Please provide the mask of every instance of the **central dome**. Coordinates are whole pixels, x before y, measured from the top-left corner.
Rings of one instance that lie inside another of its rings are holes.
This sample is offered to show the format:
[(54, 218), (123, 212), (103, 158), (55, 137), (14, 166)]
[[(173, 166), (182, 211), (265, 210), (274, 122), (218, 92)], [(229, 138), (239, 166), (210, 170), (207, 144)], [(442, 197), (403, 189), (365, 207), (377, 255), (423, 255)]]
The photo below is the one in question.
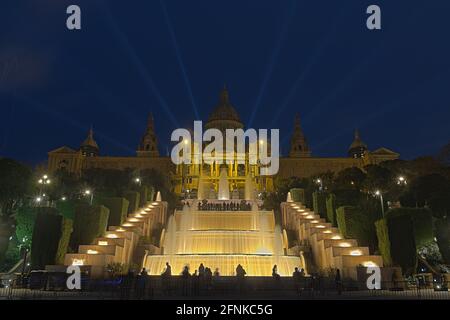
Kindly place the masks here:
[(207, 122), (205, 126), (207, 129), (212, 128), (216, 128), (220, 130), (229, 129), (234, 129), (243, 128), (243, 125), (237, 112), (231, 104), (229, 100), (229, 96), (228, 92), (225, 87), (221, 92), (219, 102), (210, 115)]

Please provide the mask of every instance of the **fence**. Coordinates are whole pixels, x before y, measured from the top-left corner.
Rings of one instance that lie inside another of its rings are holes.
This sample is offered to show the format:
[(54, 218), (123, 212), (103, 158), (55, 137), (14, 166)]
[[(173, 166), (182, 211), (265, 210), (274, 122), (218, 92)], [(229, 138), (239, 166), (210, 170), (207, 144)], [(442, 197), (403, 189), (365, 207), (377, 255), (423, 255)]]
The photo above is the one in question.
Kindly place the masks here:
[(180, 276), (164, 277), (156, 276), (123, 277), (112, 280), (82, 280), (82, 290), (69, 290), (65, 288), (65, 283), (46, 283), (40, 287), (35, 285), (33, 290), (27, 284), (12, 283), (7, 287), (0, 288), (0, 299), (48, 299), (52, 300), (61, 299), (102, 299), (125, 300), (154, 299), (220, 299), (224, 298), (235, 299), (450, 299), (450, 293), (447, 289), (447, 283), (413, 283), (405, 281), (387, 282), (382, 282), (382, 289), (374, 290), (367, 289), (366, 284), (353, 281), (344, 281), (338, 285), (333, 279), (306, 277), (297, 281), (292, 278), (284, 278), (278, 279), (267, 277), (249, 277), (242, 279), (231, 277), (219, 277), (208, 280), (201, 277), (194, 277), (184, 278)]

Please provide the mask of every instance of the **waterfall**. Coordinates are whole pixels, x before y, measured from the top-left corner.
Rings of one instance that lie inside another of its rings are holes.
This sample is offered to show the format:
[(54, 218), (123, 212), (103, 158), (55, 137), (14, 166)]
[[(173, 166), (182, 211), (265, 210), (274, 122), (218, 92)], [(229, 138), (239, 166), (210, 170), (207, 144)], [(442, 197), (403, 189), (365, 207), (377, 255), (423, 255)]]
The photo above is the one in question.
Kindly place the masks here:
[(251, 177), (249, 173), (246, 177), (245, 182), (245, 200), (254, 200), (254, 185)]
[(198, 200), (202, 200), (206, 198), (204, 192), (205, 194), (205, 188), (204, 181), (200, 176), (198, 185), (197, 198)]
[(227, 177), (228, 176), (226, 168), (221, 168), (220, 173), (219, 179), (218, 198), (220, 200), (230, 200), (230, 196), (229, 185)]
[(159, 190), (157, 193), (156, 200), (157, 202), (161, 202), (162, 200), (161, 194)]
[(164, 246), (165, 255), (171, 255), (175, 254), (176, 238), (176, 224), (174, 215), (170, 215), (168, 222), (167, 231), (165, 234), (163, 248)]

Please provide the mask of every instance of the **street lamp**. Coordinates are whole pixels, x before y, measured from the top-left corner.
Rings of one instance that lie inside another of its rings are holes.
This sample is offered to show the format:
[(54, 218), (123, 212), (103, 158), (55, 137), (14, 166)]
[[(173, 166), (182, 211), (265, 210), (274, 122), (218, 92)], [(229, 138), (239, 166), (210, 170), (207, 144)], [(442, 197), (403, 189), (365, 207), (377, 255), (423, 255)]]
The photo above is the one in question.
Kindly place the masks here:
[(382, 213), (383, 219), (385, 214), (384, 211), (384, 204), (382, 192), (380, 190), (376, 190), (375, 193), (376, 196), (380, 197), (381, 205)]
[(87, 189), (84, 191), (84, 195), (89, 197), (90, 199), (90, 205), (92, 205), (93, 199), (93, 192), (91, 190)]
[(140, 186), (141, 186), (141, 179), (138, 177), (134, 179), (134, 182)]
[(400, 175), (397, 179), (397, 184), (400, 185), (407, 185), (407, 181), (405, 177), (401, 176)]
[(323, 181), (319, 178), (315, 180), (316, 184), (319, 185), (319, 190), (322, 191), (323, 187)]
[(39, 204), (44, 197), (45, 197), (45, 192), (44, 194), (45, 188), (45, 187), (51, 183), (51, 181), (46, 173), (38, 180), (39, 188), (39, 196), (40, 200), (36, 199)]

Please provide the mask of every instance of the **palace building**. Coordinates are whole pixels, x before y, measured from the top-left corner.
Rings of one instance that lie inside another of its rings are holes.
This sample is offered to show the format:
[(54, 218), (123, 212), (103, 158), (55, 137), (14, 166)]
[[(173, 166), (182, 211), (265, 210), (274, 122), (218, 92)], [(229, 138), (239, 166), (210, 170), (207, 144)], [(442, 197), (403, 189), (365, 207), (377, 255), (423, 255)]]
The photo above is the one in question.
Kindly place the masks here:
[[(189, 164), (175, 165), (168, 156), (160, 156), (158, 149), (158, 139), (155, 133), (153, 118), (151, 114), (148, 119), (147, 126), (138, 146), (134, 157), (124, 156), (102, 156), (100, 148), (94, 138), (94, 131), (90, 129), (87, 137), (77, 149), (63, 146), (48, 153), (48, 168), (50, 172), (60, 169), (64, 169), (73, 174), (80, 175), (84, 170), (92, 168), (115, 169), (123, 169), (130, 168), (136, 170), (154, 169), (170, 176), (177, 194), (195, 193), (197, 198), (211, 198), (213, 193), (217, 194), (221, 169), (225, 167), (232, 197), (237, 199), (244, 198), (246, 180), (250, 177), (254, 184), (256, 192), (273, 191), (273, 176), (260, 176), (260, 167), (241, 160), (248, 158), (248, 154), (234, 153), (233, 160), (225, 165), (213, 164)], [(384, 147), (371, 152), (361, 138), (359, 132), (355, 131), (354, 139), (348, 150), (348, 157), (314, 157), (302, 129), (298, 114), (294, 121), (294, 128), (290, 142), (290, 151), (287, 157), (280, 157), (280, 166), (277, 176), (284, 178), (293, 176), (300, 177), (314, 176), (327, 171), (337, 172), (350, 167), (357, 167), (362, 168), (369, 164), (377, 164), (381, 162), (398, 158), (399, 154)], [(225, 87), (220, 94), (219, 100), (205, 124), (205, 129), (216, 128), (223, 132), (227, 129), (244, 129), (244, 125), (240, 118), (238, 113), (231, 103), (228, 92)]]

